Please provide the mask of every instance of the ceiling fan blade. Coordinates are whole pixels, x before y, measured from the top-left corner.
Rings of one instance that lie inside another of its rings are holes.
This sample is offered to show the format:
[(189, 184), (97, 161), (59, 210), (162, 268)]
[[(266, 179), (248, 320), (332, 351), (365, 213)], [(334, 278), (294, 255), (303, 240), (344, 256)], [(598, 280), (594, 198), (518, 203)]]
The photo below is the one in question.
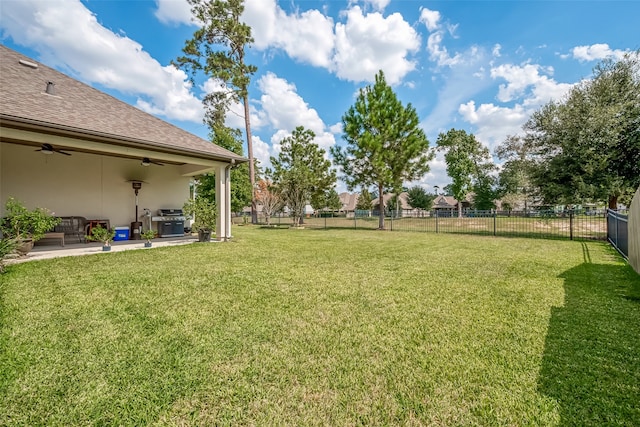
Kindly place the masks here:
[(45, 143), (40, 146), (42, 147), (33, 151), (37, 151), (46, 153), (47, 154), (59, 153), (64, 155), (71, 156), (71, 154), (60, 150), (61, 149), (55, 149), (51, 144)]

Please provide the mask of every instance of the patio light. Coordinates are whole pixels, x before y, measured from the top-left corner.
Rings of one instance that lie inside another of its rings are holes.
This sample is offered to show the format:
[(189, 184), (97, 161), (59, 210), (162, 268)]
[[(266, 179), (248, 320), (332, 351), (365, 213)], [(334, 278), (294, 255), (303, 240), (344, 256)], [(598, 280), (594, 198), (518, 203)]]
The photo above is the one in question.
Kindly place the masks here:
[(145, 166), (149, 166), (151, 162), (150, 163), (150, 159), (145, 157), (145, 158), (142, 159), (141, 165), (147, 167)]

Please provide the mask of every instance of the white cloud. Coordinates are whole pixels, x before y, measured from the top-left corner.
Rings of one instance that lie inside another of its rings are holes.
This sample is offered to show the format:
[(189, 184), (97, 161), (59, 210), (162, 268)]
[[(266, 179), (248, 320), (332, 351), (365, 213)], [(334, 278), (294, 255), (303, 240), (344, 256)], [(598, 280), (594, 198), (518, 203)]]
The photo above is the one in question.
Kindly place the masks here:
[(524, 124), (530, 115), (530, 111), (526, 110), (522, 105), (517, 105), (512, 108), (500, 107), (493, 104), (482, 104), (477, 108), (473, 100), (459, 106), (459, 112), (467, 123), (475, 125), (476, 129), (474, 133), (478, 140), (493, 149), (506, 138), (507, 135), (519, 133), (523, 124)]
[(381, 13), (369, 13), (364, 15), (360, 7), (356, 6), (346, 12), (346, 23), (336, 23), (336, 49), (333, 68), (339, 78), (354, 81), (373, 81), (375, 75), (380, 69), (384, 70), (387, 81), (391, 85), (396, 84), (409, 72), (416, 68), (416, 62), (406, 59), (409, 54), (417, 51), (420, 45), (420, 39), (418, 34), (403, 18), (400, 14), (395, 13), (385, 18)]
[(439, 12), (428, 9), (423, 7), (419, 10), (421, 11), (420, 18), (420, 22), (424, 22), (429, 32), (432, 32), (438, 29), (439, 23), (441, 16)]
[(383, 10), (390, 2), (390, 0), (365, 0), (365, 4), (366, 3), (372, 4), (377, 10)]
[(484, 103), (478, 106), (473, 100), (461, 104), (457, 111), (467, 123), (473, 125), (475, 136), (492, 150), (508, 136), (520, 133), (522, 126), (536, 109), (552, 100), (557, 100), (564, 96), (572, 86), (571, 84), (559, 83), (552, 78), (553, 68), (528, 63), (523, 65), (503, 64), (492, 68), (490, 74), (493, 79), (504, 79), (507, 83), (499, 85), (496, 99), (505, 103), (515, 102), (512, 106), (498, 106), (492, 103)]
[(514, 99), (521, 97), (526, 89), (530, 86), (547, 77), (539, 75), (540, 65), (527, 64), (523, 66), (519, 66), (511, 64), (504, 64), (491, 69), (491, 77), (495, 79), (500, 77), (505, 79), (509, 83), (500, 85), (497, 99), (503, 102), (508, 102)]
[(423, 188), (428, 189), (430, 193), (435, 191), (434, 186), (438, 186), (441, 192), (445, 185), (449, 184), (451, 180), (448, 176), (446, 170), (446, 162), (444, 159), (444, 154), (441, 152), (436, 152), (436, 156), (434, 158), (429, 164), (430, 169), (429, 172), (419, 179), (405, 185), (409, 187), (416, 185), (422, 186)]
[(427, 45), (427, 49), (430, 54), (430, 59), (438, 64), (438, 66), (454, 66), (460, 63), (462, 59), (461, 54), (457, 53), (451, 57), (446, 47), (442, 46), (444, 31), (437, 31), (429, 35)]
[[(318, 10), (312, 9), (303, 12), (295, 11), (289, 14), (282, 9), (275, 0), (246, 0), (242, 19), (252, 28), (253, 47), (260, 51), (282, 50), (290, 57), (299, 62), (326, 69), (336, 74), (339, 78), (357, 82), (374, 80), (374, 76), (380, 69), (384, 70), (389, 84), (395, 84), (416, 67), (416, 62), (407, 58), (420, 48), (420, 36), (400, 14), (395, 13), (385, 17), (379, 12), (364, 14), (360, 6), (352, 5), (340, 15), (346, 21), (337, 23), (330, 17)], [(156, 15), (162, 22), (192, 24), (189, 8), (185, 0), (156, 0), (158, 7)], [(390, 0), (365, 0), (364, 4), (380, 12), (389, 4)]]
[(253, 46), (259, 50), (276, 49), (282, 49), (293, 59), (316, 66), (327, 68), (331, 66), (331, 58), (334, 46), (333, 20), (317, 10), (311, 10), (301, 13), (293, 13), (289, 15), (278, 6), (275, 0), (246, 0), (243, 19), (252, 29), (252, 35), (255, 41)]
[(191, 8), (186, 0), (156, 0), (157, 9), (155, 15), (159, 21), (168, 24), (172, 24), (176, 25), (183, 24), (191, 25), (195, 23), (192, 20)]
[(501, 52), (502, 46), (499, 44), (495, 44), (492, 51), (492, 56), (495, 57), (499, 57), (501, 56)]
[(450, 67), (458, 65), (464, 60), (464, 56), (460, 52), (450, 56), (447, 48), (443, 44), (444, 37), (447, 32), (453, 36), (458, 26), (449, 23), (441, 24), (441, 17), (440, 13), (426, 8), (422, 8), (419, 20), (425, 25), (430, 34), (427, 41), (427, 49), (431, 60), (435, 62), (441, 67), (446, 66)]
[[(510, 64), (504, 64), (491, 69), (491, 76), (493, 79), (502, 78), (508, 82), (505, 84), (500, 84), (497, 99), (502, 102), (510, 102), (525, 97), (524, 106), (539, 106), (553, 99), (558, 99), (567, 92), (571, 85), (558, 83), (548, 76), (553, 75), (553, 67), (547, 67), (545, 68), (535, 64), (526, 64), (522, 66)], [(544, 75), (540, 72), (548, 74)]]
[(170, 66), (163, 66), (142, 49), (141, 45), (133, 40), (115, 33), (99, 24), (95, 16), (78, 0), (56, 1), (44, 1), (23, 0), (3, 2), (1, 25), (4, 35), (12, 38), (16, 43), (33, 48), (40, 54), (42, 61), (52, 66), (65, 69), (86, 82), (98, 84), (137, 97), (137, 106), (148, 112), (179, 120), (201, 122), (203, 115), (201, 101), (193, 95), (185, 73)]
[(471, 49), (460, 57), (464, 59), (455, 67), (442, 69), (438, 76), (439, 86), (436, 104), (427, 117), (420, 123), (430, 139), (434, 139), (439, 133), (447, 130), (455, 122), (460, 104), (469, 101), (472, 97), (481, 92), (493, 84), (483, 70), (484, 64), (488, 61), (486, 52), (481, 49)]
[(316, 135), (315, 142), (322, 148), (328, 151), (329, 147), (335, 145), (335, 136), (322, 120), (315, 109), (311, 108), (297, 92), (296, 86), (270, 72), (258, 80), (259, 89), (263, 92), (260, 101), (261, 113), (268, 124), (276, 130), (271, 144), (276, 144), (298, 126), (302, 126), (306, 129), (312, 130)]
[(626, 52), (622, 50), (612, 50), (608, 44), (594, 44), (590, 46), (580, 46), (574, 47), (572, 51), (573, 57), (582, 62), (599, 60), (609, 58), (621, 59)]
[(270, 150), (270, 145), (262, 140), (259, 136), (253, 135), (252, 140), (253, 146), (252, 144), (254, 159), (257, 159), (261, 168), (266, 168), (271, 167), (270, 157), (272, 154)]
[(337, 123), (329, 127), (329, 130), (334, 134), (339, 135), (337, 134), (342, 134), (343, 130), (343, 124), (340, 122)]

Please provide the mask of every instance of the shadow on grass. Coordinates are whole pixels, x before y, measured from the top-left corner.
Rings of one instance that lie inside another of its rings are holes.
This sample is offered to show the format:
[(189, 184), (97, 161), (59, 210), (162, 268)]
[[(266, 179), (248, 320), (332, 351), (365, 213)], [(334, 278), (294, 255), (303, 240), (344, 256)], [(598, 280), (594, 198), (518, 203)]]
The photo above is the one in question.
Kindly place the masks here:
[(585, 262), (563, 273), (560, 277), (564, 279), (565, 301), (563, 307), (553, 307), (538, 382), (540, 391), (558, 402), (562, 425), (599, 426), (613, 425), (626, 426), (637, 426), (640, 421), (640, 278), (629, 266), (592, 264), (586, 246), (584, 246)]

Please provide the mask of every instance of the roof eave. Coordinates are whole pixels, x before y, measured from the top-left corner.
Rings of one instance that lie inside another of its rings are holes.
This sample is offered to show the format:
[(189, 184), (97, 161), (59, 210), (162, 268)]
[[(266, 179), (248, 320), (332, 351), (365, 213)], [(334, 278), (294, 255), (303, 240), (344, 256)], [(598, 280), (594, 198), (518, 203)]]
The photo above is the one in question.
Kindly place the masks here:
[(141, 139), (131, 138), (83, 129), (76, 128), (58, 124), (46, 122), (20, 117), (0, 113), (0, 127), (6, 127), (27, 130), (79, 139), (87, 140), (121, 146), (139, 148), (145, 148), (153, 151), (171, 154), (179, 154), (186, 155), (198, 158), (238, 164), (248, 162), (247, 158), (230, 152), (230, 155), (223, 155), (211, 153), (204, 151), (174, 146)]

